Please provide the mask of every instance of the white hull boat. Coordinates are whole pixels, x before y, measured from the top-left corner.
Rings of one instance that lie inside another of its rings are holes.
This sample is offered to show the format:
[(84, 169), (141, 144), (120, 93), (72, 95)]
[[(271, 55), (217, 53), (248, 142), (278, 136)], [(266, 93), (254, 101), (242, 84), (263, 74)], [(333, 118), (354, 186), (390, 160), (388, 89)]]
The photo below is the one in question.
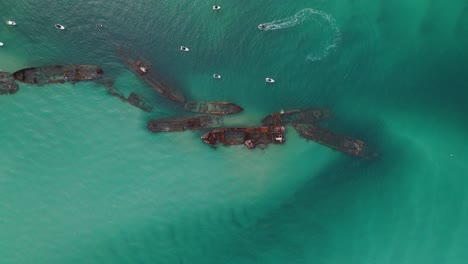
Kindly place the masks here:
[(66, 27), (60, 24), (56, 24), (54, 25), (57, 29), (64, 30), (65, 28)]

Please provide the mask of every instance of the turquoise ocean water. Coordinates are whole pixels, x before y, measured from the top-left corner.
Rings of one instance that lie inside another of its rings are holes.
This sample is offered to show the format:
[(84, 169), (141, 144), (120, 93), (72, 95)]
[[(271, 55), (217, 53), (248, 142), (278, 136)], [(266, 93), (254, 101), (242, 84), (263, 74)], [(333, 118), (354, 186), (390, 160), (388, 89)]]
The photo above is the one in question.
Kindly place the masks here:
[[(109, 95), (101, 84), (94, 83), (36, 86), (21, 84), (18, 94), (0, 96), (0, 263), (14, 264), (45, 263), (241, 263), (468, 263), (468, 169), (467, 124), (468, 103), (468, 2), (464, 0), (388, 0), (208, 1), (197, 0), (157, 1), (63, 1), (1, 0), (0, 11), (0, 70), (13, 72), (24, 67), (53, 64), (99, 64), (122, 92), (139, 91), (157, 105), (152, 113), (145, 113)], [(226, 125), (257, 125), (264, 115), (282, 109), (309, 107), (329, 107), (336, 115), (326, 124), (340, 132), (361, 138), (374, 147), (380, 154), (376, 160), (359, 160), (302, 139), (291, 129), (287, 130), (287, 144), (252, 151), (236, 146), (213, 149), (201, 142), (199, 132), (152, 134), (146, 131), (146, 122), (152, 118), (178, 115), (180, 111), (153, 93), (119, 61), (115, 53), (119, 47), (148, 59), (167, 80), (181, 88), (188, 97), (197, 100), (224, 100), (238, 103), (246, 109), (243, 113), (226, 119)], [(273, 22), (271, 30), (259, 31), (257, 24)], [(263, 82), (266, 75), (278, 81), (272, 86)], [(55, 22), (68, 26), (65, 31), (55, 30)], [(3, 22), (12, 19), (19, 24), (10, 28)], [(213, 3), (223, 6), (218, 13), (210, 9)], [(182, 44), (192, 50), (185, 54), (178, 50)], [(222, 74), (222, 80), (211, 79), (213, 73)]]

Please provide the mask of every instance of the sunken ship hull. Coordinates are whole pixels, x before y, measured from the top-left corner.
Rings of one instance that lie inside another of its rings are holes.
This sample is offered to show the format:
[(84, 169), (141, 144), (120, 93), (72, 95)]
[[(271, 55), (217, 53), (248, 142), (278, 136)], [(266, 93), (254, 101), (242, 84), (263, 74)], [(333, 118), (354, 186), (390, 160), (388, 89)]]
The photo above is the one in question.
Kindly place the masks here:
[(270, 144), (280, 144), (285, 142), (285, 135), (284, 137), (285, 130), (285, 126), (264, 126), (262, 127), (231, 128), (225, 128), (215, 129), (208, 132), (204, 134), (201, 138), (205, 143), (212, 145), (216, 145), (217, 143), (221, 143), (225, 145), (245, 145), (247, 148), (252, 149), (258, 147), (263, 148)]
[(13, 73), (13, 78), (21, 82), (39, 84), (58, 83), (71, 82), (91, 80), (96, 80), (102, 78), (103, 71), (100, 67), (93, 65), (55, 65), (49, 66), (34, 67), (22, 69)]
[(207, 102), (189, 101), (191, 102), (187, 102), (184, 106), (185, 109), (192, 112), (212, 114), (221, 115), (234, 114), (243, 111), (243, 108), (236, 104), (228, 102)]
[(4, 72), (0, 72), (0, 95), (3, 94), (13, 94), (17, 92), (19, 88), (17, 84), (15, 82), (10, 73)]
[(315, 108), (310, 109), (290, 110), (280, 112), (276, 112), (269, 115), (265, 117), (262, 121), (262, 125), (282, 125), (303, 124), (308, 124), (316, 122), (325, 119), (329, 118), (331, 115), (331, 111), (327, 109)]
[(315, 125), (309, 124), (295, 124), (294, 127), (299, 134), (303, 137), (314, 141), (331, 148), (354, 156), (363, 157), (367, 157), (366, 148), (364, 142), (360, 140), (345, 136), (339, 135), (330, 130), (319, 127)]
[(167, 84), (155, 73), (150, 64), (146, 63), (142, 60), (138, 59), (134, 60), (126, 56), (122, 51), (118, 51), (118, 54), (121, 59), (128, 67), (132, 71), (143, 81), (159, 94), (164, 97), (174, 102), (179, 103), (185, 103), (186, 100), (183, 94), (179, 90), (174, 87)]
[(165, 118), (157, 119), (149, 121), (147, 125), (148, 130), (155, 133), (164, 132), (176, 132), (188, 130), (193, 130), (206, 129), (218, 127), (222, 126), (222, 118), (215, 116), (196, 116), (194, 117), (187, 117)]

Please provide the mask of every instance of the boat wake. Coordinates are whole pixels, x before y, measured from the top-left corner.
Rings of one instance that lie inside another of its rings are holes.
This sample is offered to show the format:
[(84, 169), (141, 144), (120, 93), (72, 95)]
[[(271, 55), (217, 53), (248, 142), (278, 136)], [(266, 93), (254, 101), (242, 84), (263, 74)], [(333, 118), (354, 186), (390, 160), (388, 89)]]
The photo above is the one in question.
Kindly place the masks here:
[(317, 10), (310, 8), (306, 8), (301, 10), (294, 15), (286, 18), (260, 24), (258, 27), (260, 30), (269, 31), (278, 30), (293, 27), (307, 20), (312, 20), (316, 21), (323, 31), (324, 30), (327, 36), (325, 40), (321, 41), (321, 48), (316, 52), (311, 52), (306, 56), (306, 60), (315, 61), (319, 61), (326, 57), (336, 48), (338, 43), (340, 40), (340, 31), (336, 23), (334, 18), (329, 14), (322, 11)]

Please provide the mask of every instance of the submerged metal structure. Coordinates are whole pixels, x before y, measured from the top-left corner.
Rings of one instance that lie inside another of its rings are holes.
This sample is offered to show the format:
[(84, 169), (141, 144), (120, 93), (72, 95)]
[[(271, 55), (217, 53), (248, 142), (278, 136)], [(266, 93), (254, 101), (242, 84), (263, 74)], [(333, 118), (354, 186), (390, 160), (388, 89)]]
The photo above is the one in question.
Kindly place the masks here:
[(18, 84), (16, 84), (10, 73), (6, 72), (0, 72), (0, 94), (12, 94), (16, 93), (19, 89)]
[(155, 119), (148, 122), (147, 126), (148, 130), (155, 133), (164, 132), (178, 132), (187, 130), (191, 130), (208, 129), (222, 126), (222, 117), (218, 116), (195, 116), (193, 117), (181, 117), (167, 118)]
[(99, 66), (91, 65), (54, 65), (50, 66), (31, 67), (19, 70), (13, 73), (13, 78), (21, 82), (27, 83), (40, 84), (57, 83), (72, 82), (92, 80), (96, 80), (101, 78), (103, 74), (103, 70)]
[(261, 127), (255, 127), (233, 128), (225, 128), (215, 129), (208, 132), (204, 134), (201, 138), (204, 142), (211, 145), (215, 145), (219, 142), (225, 145), (245, 145), (247, 148), (252, 149), (258, 147), (263, 148), (270, 144), (280, 144), (284, 143), (286, 139), (284, 135), (285, 131), (285, 126), (263, 126)]
[(187, 102), (184, 106), (185, 109), (192, 112), (212, 114), (221, 115), (234, 114), (243, 111), (243, 108), (236, 104), (228, 102), (207, 102), (189, 101), (191, 102)]
[(181, 91), (172, 86), (168, 85), (165, 81), (162, 80), (152, 68), (151, 64), (147, 63), (140, 59), (132, 59), (119, 50), (117, 53), (121, 59), (128, 67), (132, 71), (142, 80), (160, 95), (176, 103), (185, 103), (186, 100), (184, 96)]
[(362, 157), (366, 157), (368, 154), (365, 145), (363, 141), (346, 136), (339, 135), (332, 131), (312, 124), (295, 124), (294, 127), (299, 134), (303, 137), (314, 141), (339, 151), (355, 156)]
[(319, 108), (312, 108), (308, 109), (288, 110), (285, 111), (276, 112), (269, 115), (262, 119), (262, 125), (286, 125), (301, 124), (305, 124), (314, 123), (321, 120), (329, 118), (333, 114), (329, 109)]

